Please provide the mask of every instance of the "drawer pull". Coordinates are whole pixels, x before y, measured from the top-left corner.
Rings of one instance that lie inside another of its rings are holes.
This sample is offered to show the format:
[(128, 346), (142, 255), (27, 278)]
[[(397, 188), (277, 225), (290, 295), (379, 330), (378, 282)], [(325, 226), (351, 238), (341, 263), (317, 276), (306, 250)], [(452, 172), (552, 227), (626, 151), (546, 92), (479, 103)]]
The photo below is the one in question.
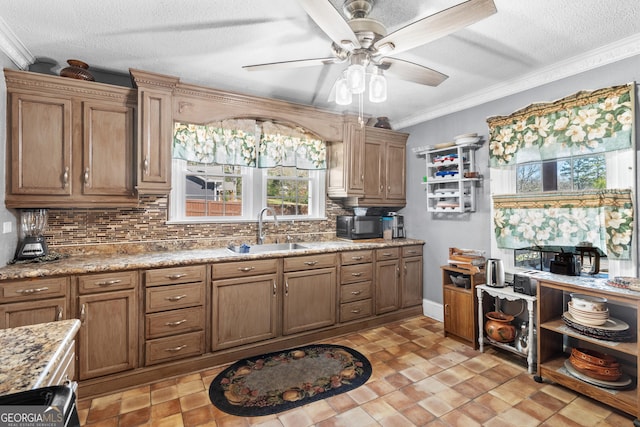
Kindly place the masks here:
[(393, 254), (388, 252), (384, 252), (383, 251), (382, 256), (389, 257), (387, 256), (392, 256)]
[(58, 311), (56, 317), (56, 321), (60, 321), (63, 320), (63, 307), (61, 306), (59, 306), (57, 307)]
[(242, 272), (249, 272), (255, 269), (256, 268), (252, 266), (250, 267), (238, 267), (238, 270)]
[(358, 314), (362, 311), (359, 309), (354, 309), (350, 311), (352, 312), (350, 313), (357, 314)]
[(63, 188), (66, 188), (68, 184), (69, 180), (69, 167), (67, 166), (64, 171), (63, 176)]
[(356, 260), (356, 261), (364, 259), (363, 258), (363, 256), (352, 256), (352, 260)]
[(186, 320), (188, 319), (182, 319), (182, 320), (171, 322), (166, 322), (165, 325), (171, 327), (175, 327), (180, 325), (188, 321)]
[(407, 252), (410, 254), (414, 254), (419, 253), (415, 250), (408, 250)]
[(117, 284), (121, 282), (123, 280), (116, 279), (112, 280), (108, 280), (95, 283), (99, 286), (109, 286)]
[(166, 277), (172, 280), (176, 280), (186, 276), (187, 274), (182, 273), (179, 273), (175, 274), (167, 275)]
[(16, 293), (27, 295), (35, 293), (37, 293), (49, 290), (49, 288), (47, 287), (42, 287), (40, 288), (32, 288), (26, 289), (16, 290)]
[(164, 298), (169, 301), (175, 302), (187, 297), (186, 293), (181, 295), (174, 296), (168, 297)]
[(357, 291), (352, 291), (351, 294), (354, 295), (360, 295), (361, 293), (361, 291), (359, 290)]
[(277, 286), (275, 278), (273, 281), (273, 296), (276, 296), (277, 294)]
[(311, 266), (317, 265), (318, 261), (307, 261), (303, 263), (306, 265)]
[(82, 304), (80, 312), (80, 318), (81, 324), (84, 324), (86, 319), (86, 304)]
[(188, 346), (186, 345), (180, 345), (180, 346), (172, 348), (168, 348), (164, 350), (166, 351), (171, 352), (178, 352), (182, 350)]
[(355, 277), (359, 277), (363, 275), (362, 274), (361, 272), (355, 272), (350, 274)]

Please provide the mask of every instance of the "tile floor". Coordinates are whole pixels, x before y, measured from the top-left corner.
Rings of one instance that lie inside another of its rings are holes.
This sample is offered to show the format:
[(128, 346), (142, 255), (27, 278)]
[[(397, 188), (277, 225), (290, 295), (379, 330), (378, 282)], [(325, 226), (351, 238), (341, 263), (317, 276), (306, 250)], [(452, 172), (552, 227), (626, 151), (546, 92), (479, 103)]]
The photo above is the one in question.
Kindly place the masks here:
[(82, 426), (101, 427), (121, 426), (125, 427), (144, 426), (188, 427), (195, 426), (235, 427), (256, 426), (270, 427), (339, 426), (351, 427), (368, 426), (458, 426), (462, 427), (537, 426), (632, 426), (633, 417), (612, 411), (609, 407), (556, 385), (536, 383), (527, 372), (524, 361), (512, 354), (504, 354), (491, 347), (483, 354), (442, 335), (443, 324), (427, 317), (419, 317), (335, 338), (326, 342), (349, 346), (366, 355), (373, 365), (373, 375), (366, 384), (354, 390), (292, 410), (271, 416), (248, 418), (232, 416), (220, 411), (209, 402), (208, 385), (223, 366), (92, 399), (79, 400), (78, 405)]

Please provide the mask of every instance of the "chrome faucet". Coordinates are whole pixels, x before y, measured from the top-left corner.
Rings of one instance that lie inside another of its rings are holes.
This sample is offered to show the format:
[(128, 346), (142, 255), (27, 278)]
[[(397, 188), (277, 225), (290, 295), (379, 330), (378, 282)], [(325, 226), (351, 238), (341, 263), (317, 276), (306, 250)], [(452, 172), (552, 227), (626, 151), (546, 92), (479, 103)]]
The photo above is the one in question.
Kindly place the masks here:
[(265, 236), (263, 232), (263, 215), (265, 211), (270, 211), (274, 218), (275, 223), (276, 227), (278, 224), (278, 220), (275, 212), (272, 208), (268, 207), (263, 207), (258, 215), (258, 235), (257, 244), (259, 245), (263, 244)]

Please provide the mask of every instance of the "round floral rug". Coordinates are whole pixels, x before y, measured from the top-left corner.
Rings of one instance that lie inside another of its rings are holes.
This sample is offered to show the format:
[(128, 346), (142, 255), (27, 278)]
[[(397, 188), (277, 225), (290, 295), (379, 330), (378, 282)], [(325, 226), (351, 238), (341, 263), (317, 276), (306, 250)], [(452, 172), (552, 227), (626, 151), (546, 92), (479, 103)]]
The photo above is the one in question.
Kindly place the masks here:
[(211, 402), (222, 411), (234, 415), (246, 417), (261, 416), (277, 413), (354, 389), (365, 383), (371, 375), (371, 364), (364, 355), (348, 347), (336, 345), (316, 344), (267, 354), (238, 361), (217, 375), (210, 385), (209, 394)]

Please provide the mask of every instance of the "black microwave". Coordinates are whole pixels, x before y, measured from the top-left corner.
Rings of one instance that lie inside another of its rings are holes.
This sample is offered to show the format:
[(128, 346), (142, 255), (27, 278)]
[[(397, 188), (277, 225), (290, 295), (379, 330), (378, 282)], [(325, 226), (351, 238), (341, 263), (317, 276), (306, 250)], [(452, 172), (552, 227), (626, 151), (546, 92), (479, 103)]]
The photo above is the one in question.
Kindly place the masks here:
[(382, 238), (382, 217), (378, 216), (356, 216), (343, 215), (337, 216), (336, 225), (336, 237), (349, 239), (352, 240), (361, 239)]

